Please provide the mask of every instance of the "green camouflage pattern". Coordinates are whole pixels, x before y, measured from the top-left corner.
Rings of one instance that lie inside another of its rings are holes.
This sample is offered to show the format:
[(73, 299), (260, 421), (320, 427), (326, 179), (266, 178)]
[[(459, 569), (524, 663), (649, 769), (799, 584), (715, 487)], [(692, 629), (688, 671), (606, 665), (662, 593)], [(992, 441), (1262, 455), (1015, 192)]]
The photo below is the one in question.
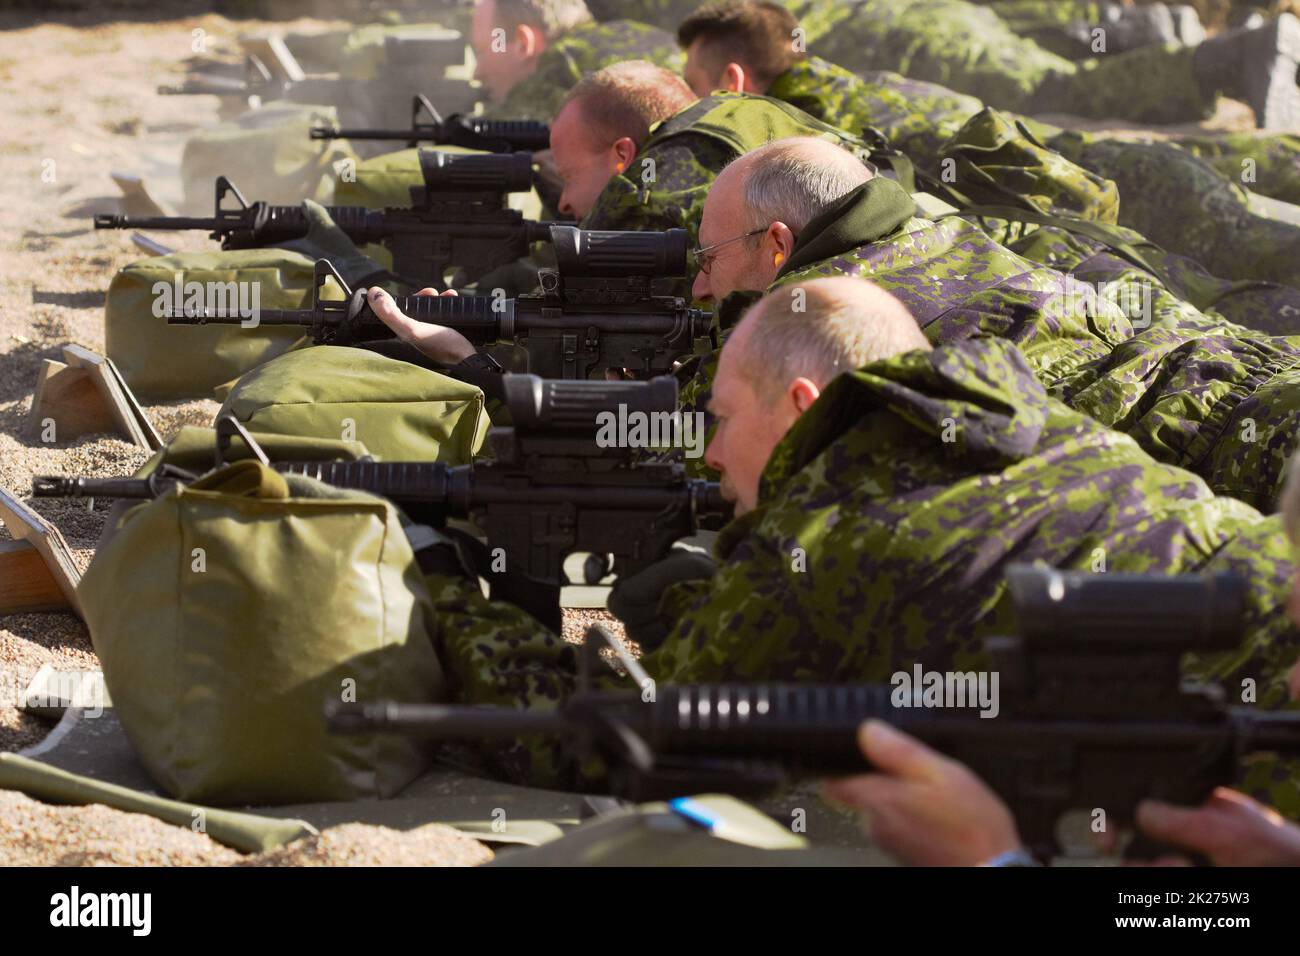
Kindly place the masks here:
[[(1117, 182), (1121, 198), (1118, 221), (1172, 252), (1198, 261), (1216, 276), (1296, 284), (1299, 229), (1252, 211), (1247, 194), (1238, 183), (1193, 153), (1205, 143), (1188, 151), (1170, 143), (1133, 142), (1094, 134), (1069, 132), (1014, 114), (1010, 119), (1024, 123), (1031, 134), (1086, 171)], [(872, 126), (930, 175), (943, 179), (942, 150), (984, 106), (978, 99), (888, 72), (855, 73), (811, 55), (774, 80), (767, 95), (789, 102), (816, 118), (854, 132)], [(1280, 180), (1285, 166), (1286, 140), (1279, 136), (1271, 164), (1257, 168), (1259, 182)], [(1238, 175), (1250, 144), (1225, 139), (1223, 163), (1235, 163)], [(1071, 183), (1070, 166), (1056, 174), (1067, 188)], [(968, 185), (958, 176), (951, 186), (963, 191)]]
[[(1231, 182), (1241, 183), (1257, 194), (1300, 205), (1300, 135), (1283, 133), (1252, 133), (1218, 133), (1213, 135), (1180, 137), (1177, 141), (1180, 146), (1205, 161)], [(1253, 165), (1246, 165), (1249, 159)]]
[[(1199, 477), (1152, 460), (1133, 441), (1050, 398), (1019, 351), (1003, 340), (974, 338), (877, 362), (838, 378), (787, 434), (764, 470), (757, 509), (726, 527), (718, 542), (719, 569), (712, 581), (677, 584), (666, 591), (659, 610), (675, 626), (664, 644), (640, 658), (649, 675), (661, 684), (727, 680), (884, 681), (918, 663), (932, 670), (987, 668), (980, 641), (1013, 626), (1002, 577), (1009, 563), (1038, 561), (1057, 567), (1116, 572), (1170, 573), (1234, 571), (1252, 584), (1242, 649), (1189, 665), (1189, 672), (1235, 682), (1255, 678), (1261, 706), (1278, 707), (1286, 700), (1285, 671), (1295, 657), (1294, 638), (1283, 611), (1294, 569), (1280, 523), (1235, 500), (1215, 497)], [(486, 601), (474, 583), (441, 578), (427, 580), (437, 610), (435, 641), (454, 699), (514, 707), (551, 708), (574, 688), (575, 650), (510, 606)], [(493, 769), (537, 784), (569, 786), (586, 780), (547, 743), (519, 743), (488, 758)], [(1255, 789), (1285, 813), (1300, 814), (1294, 774), (1253, 767)]]
[(853, 71), (890, 70), (976, 96), (991, 106), (1025, 112), (1065, 112), (1096, 118), (1118, 117), (1141, 122), (1168, 123), (1200, 119), (1212, 114), (1216, 99), (1203, 95), (1192, 76), (1192, 46), (1150, 46), (1075, 63), (1015, 34), (991, 9), (958, 0), (860, 0), (856, 3), (823, 0), (840, 18), (823, 34), (812, 40), (809, 51)]
[(684, 58), (672, 34), (656, 28), (627, 20), (581, 25), (566, 33), (541, 55), (534, 74), (514, 87), (503, 101), (488, 108), (485, 115), (496, 118), (550, 121), (558, 110), (566, 93), (586, 74), (616, 63), (631, 60), (647, 60), (679, 73), (684, 65)]
[(945, 344), (979, 334), (1014, 342), (1050, 392), (1101, 423), (1131, 436), (1156, 460), (1195, 471), (1216, 491), (1265, 507), (1273, 504), (1284, 480), (1286, 458), (1295, 447), (1300, 408), (1300, 338), (1267, 336), (1205, 315), (1171, 295), (1151, 293), (1151, 308), (1145, 308), (1142, 289), (1114, 287), (1103, 295), (1096, 282), (1143, 282), (1123, 269), (1123, 261), (1069, 263), (1071, 271), (1046, 268), (1000, 245), (970, 221), (954, 216), (935, 223), (913, 219), (886, 236), (807, 265), (800, 264), (800, 246), (815, 241), (817, 230), (870, 200), (862, 188), (831, 212), (809, 224), (777, 286), (835, 274), (868, 277), (906, 304), (932, 342)]
[(630, 169), (612, 177), (581, 226), (588, 229), (641, 230), (687, 229), (692, 246), (698, 243), (699, 225), (707, 192), (719, 172), (740, 155), (772, 141), (797, 136), (815, 136), (838, 142), (866, 157), (870, 151), (851, 134), (808, 115), (776, 98), (720, 91), (702, 99), (654, 127)]
[[(1196, 320), (1196, 311), (1266, 335), (1286, 336), (1300, 334), (1300, 288), (1257, 280), (1228, 281), (1214, 276), (1194, 260), (1161, 249), (1130, 229), (1112, 228), (1110, 233), (1138, 253), (1150, 269), (1135, 265), (1098, 240), (1053, 225), (1029, 231), (1021, 223), (983, 219), (986, 230), (1025, 257), (1060, 270), (1078, 274), (1087, 272), (1106, 282), (1110, 272), (1116, 272), (1115, 282), (1135, 282), (1155, 289), (1157, 313), (1178, 314), (1184, 322)], [(1104, 274), (1096, 269), (1097, 263), (1105, 263)], [(1170, 301), (1170, 296), (1183, 300), (1179, 305)]]
[(1100, 170), (1119, 185), (1121, 198), (1120, 223), (1133, 229), (1157, 245), (1198, 261), (1215, 275), (1236, 280), (1259, 280), (1300, 285), (1300, 227), (1253, 212), (1246, 189), (1174, 143), (1136, 143), (1067, 132), (1051, 139), (1050, 146), (1085, 168)]
[(936, 172), (939, 149), (973, 116), (985, 107), (980, 100), (934, 83), (911, 79), (890, 71), (865, 71), (860, 75), (815, 56), (806, 56), (774, 80), (765, 94), (795, 105), (816, 118), (858, 133), (868, 127), (878, 130), (896, 147), (925, 168)]
[(976, 203), (1027, 205), (1041, 212), (1112, 224), (1117, 221), (1120, 204), (1119, 191), (1115, 183), (1083, 168), (1041, 142), (1026, 125), (997, 110), (986, 108), (970, 118), (940, 150), (939, 166), (943, 181), (959, 184), (960, 196)]

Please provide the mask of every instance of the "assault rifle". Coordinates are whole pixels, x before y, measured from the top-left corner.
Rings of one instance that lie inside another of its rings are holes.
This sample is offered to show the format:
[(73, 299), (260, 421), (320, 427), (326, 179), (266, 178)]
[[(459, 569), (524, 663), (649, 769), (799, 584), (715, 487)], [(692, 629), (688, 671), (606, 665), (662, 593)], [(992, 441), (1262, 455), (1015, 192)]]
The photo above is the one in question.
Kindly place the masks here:
[(383, 68), (373, 79), (346, 77), (337, 72), (309, 73), (282, 38), (274, 36), (240, 40), (246, 53), (242, 80), (207, 70), (190, 75), (182, 84), (159, 86), (160, 95), (215, 94), (231, 104), (233, 111), (223, 103), (223, 112), (242, 112), (250, 104), (281, 100), (305, 104), (333, 104), (342, 114), (359, 122), (397, 123), (403, 118), (404, 107), (397, 106), (411, 89), (433, 89), (438, 100), (459, 110), (473, 110), (478, 94), (467, 79), (454, 76), (464, 72), (466, 42), (457, 32), (432, 26), (406, 35), (384, 37)]
[[(541, 293), (510, 298), (491, 296), (398, 296), (397, 307), (410, 317), (457, 330), (476, 346), (513, 341), (527, 350), (530, 372), (549, 379), (587, 378), (604, 368), (623, 368), (647, 375), (667, 374), (682, 355), (712, 349), (712, 314), (689, 307), (682, 297), (671, 295), (665, 277), (685, 274), (687, 233), (675, 229), (660, 233), (583, 231), (571, 226), (553, 225), (550, 230), (558, 268), (538, 271)], [(168, 324), (199, 325), (206, 324), (300, 326), (319, 344), (346, 344), (393, 338), (392, 333), (371, 311), (365, 287), (352, 292), (331, 264), (318, 259), (311, 307), (293, 310), (260, 309), (252, 324), (236, 310), (175, 309), (169, 313)], [(332, 277), (346, 296), (342, 301), (322, 299), (323, 286)]]
[(1042, 854), (1057, 846), (1056, 826), (1063, 811), (1104, 809), (1108, 826), (1132, 824), (1137, 803), (1148, 796), (1188, 805), (1201, 802), (1215, 786), (1231, 784), (1244, 758), (1258, 752), (1300, 754), (1300, 713), (1268, 713), (1251, 706), (1227, 707), (1220, 687), (1183, 683), (1179, 660), (1188, 651), (1227, 650), (1239, 645), (1246, 587), (1239, 577), (1155, 576), (1064, 572), (1023, 565), (1009, 568), (1007, 579), (1019, 619), (1018, 635), (985, 640), (992, 671), (1000, 674), (1000, 713), (984, 720), (975, 711), (924, 707), (896, 684), (778, 684), (654, 685), (637, 664), (617, 649), (639, 689), (627, 692), (591, 690), (593, 635), (589, 630), (581, 689), (554, 711), (385, 703), (353, 704), (332, 709), (327, 719), (335, 732), (392, 732), (451, 740), (509, 739), (534, 734), (563, 738), (579, 758), (599, 757), (606, 763), (611, 791), (638, 801), (704, 792), (759, 793), (797, 775), (820, 777), (867, 772), (869, 767), (856, 742), (861, 722), (876, 717), (918, 737), (973, 768), (1012, 808), (1027, 846)]
[[(639, 460), (638, 449), (598, 441), (598, 417), (602, 412), (670, 416), (677, 406), (677, 383), (668, 376), (646, 382), (549, 382), (532, 375), (507, 375), (504, 396), (514, 425), (489, 430), (490, 460), (457, 467), (435, 462), (270, 462), (236, 418), (226, 414), (217, 421), (217, 466), (226, 462), (236, 438), (263, 463), (283, 473), (308, 476), (338, 487), (366, 491), (392, 500), (418, 522), (441, 528), (449, 518), (472, 519), (487, 537), (486, 549), (468, 537), (461, 544), (473, 551), (478, 573), (489, 581), (491, 597), (515, 602), (558, 633), (560, 626), (559, 589), (567, 581), (563, 566), (570, 553), (588, 553), (583, 569), (584, 583), (594, 584), (611, 574), (634, 574), (665, 556), (674, 542), (699, 530), (704, 519), (729, 516), (732, 506), (723, 499), (717, 483), (687, 478), (680, 462)], [(35, 497), (154, 498), (193, 480), (197, 476), (170, 467), (142, 478), (36, 477), (32, 485)]]
[[(438, 145), (452, 145), (494, 153), (533, 152), (549, 149), (549, 125), (538, 121), (524, 120), (493, 120), (457, 113), (443, 119), (426, 96), (418, 94), (413, 98), (411, 126), (407, 129), (350, 128), (315, 127), (310, 132), (311, 139), (333, 139), (397, 141), (405, 142), (408, 147), (416, 147), (422, 142)], [(427, 120), (421, 121), (421, 113), (427, 114)]]
[[(377, 210), (358, 206), (325, 206), (332, 221), (356, 244), (380, 242), (392, 253), (393, 271), (406, 282), (446, 288), (447, 272), (454, 266), (463, 270), (466, 282), (527, 255), (531, 244), (549, 240), (551, 222), (528, 221), (506, 203), (508, 194), (530, 190), (533, 180), (531, 157), (526, 152), (500, 155), (457, 154), (426, 150), (420, 153), (423, 186), (411, 187), (413, 207)], [(225, 175), (216, 179), (213, 217), (136, 217), (103, 213), (94, 217), (95, 229), (204, 230), (225, 249), (259, 248), (307, 237), (310, 223), (302, 205), (272, 205), (259, 201), (250, 204)], [(225, 205), (229, 195), (237, 205)]]

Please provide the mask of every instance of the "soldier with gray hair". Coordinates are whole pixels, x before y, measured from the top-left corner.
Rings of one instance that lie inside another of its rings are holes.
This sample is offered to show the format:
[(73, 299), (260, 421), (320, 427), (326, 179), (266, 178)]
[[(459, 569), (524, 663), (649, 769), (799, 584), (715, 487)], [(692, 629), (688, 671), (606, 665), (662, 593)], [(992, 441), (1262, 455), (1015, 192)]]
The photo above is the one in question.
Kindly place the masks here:
[[(1300, 342), (1240, 328), (1203, 314), (1160, 289), (1145, 289), (1149, 310), (1133, 309), (1134, 296), (1112, 298), (1122, 284), (1107, 288), (1107, 295), (1070, 275), (1029, 260), (993, 240), (974, 222), (956, 215), (933, 221), (919, 217), (913, 199), (895, 182), (872, 174), (833, 144), (806, 138), (774, 143), (749, 152), (723, 170), (708, 193), (701, 220), (695, 298), (722, 300), (733, 292), (760, 291), (823, 276), (854, 275), (868, 278), (901, 299), (935, 345), (990, 335), (1015, 342), (1049, 392), (1106, 426), (1122, 429), (1158, 460), (1194, 471), (1216, 490), (1260, 507), (1271, 507), (1281, 488), (1286, 459), (1296, 447), (1300, 408)], [(704, 406), (715, 359), (701, 363), (683, 398), (695, 406)], [(1123, 281), (1127, 264), (1104, 276)]]
[[(783, 100), (818, 118), (854, 130), (869, 126), (880, 131), (921, 169), (940, 178), (946, 161), (977, 161), (979, 176), (953, 171), (961, 189), (977, 201), (1004, 203), (1003, 196), (989, 196), (990, 183), (1045, 211), (1106, 221), (1111, 217), (1167, 250), (1169, 262), (1157, 260), (1163, 281), (1177, 283), (1179, 295), (1241, 324), (1272, 330), (1243, 317), (1267, 313), (1261, 289), (1233, 288), (1231, 280), (1256, 279), (1293, 285), (1300, 232), (1291, 203), (1270, 203), (1250, 193), (1300, 201), (1300, 172), (1294, 135), (1188, 141), (1186, 150), (1169, 142), (1146, 143), (1100, 134), (1061, 129), (1021, 115), (989, 116), (980, 100), (921, 79), (873, 69), (860, 75), (796, 47), (789, 39), (801, 26), (789, 9), (768, 0), (727, 0), (700, 7), (680, 23), (677, 40), (688, 53), (684, 76), (698, 96), (720, 89), (760, 94)], [(1055, 152), (1031, 175), (1022, 163), (1002, 163), (1008, 144), (991, 150), (997, 135), (1015, 137), (1020, 149), (1034, 149), (1013, 122)], [(1093, 84), (1089, 88), (1126, 106), (1134, 84)], [(1102, 198), (1117, 189), (1123, 201), (1108, 210)], [(1214, 166), (1192, 154), (1198, 150), (1216, 158)], [(1242, 170), (1252, 170), (1247, 191)], [(1091, 96), (1070, 112), (1097, 101)]]

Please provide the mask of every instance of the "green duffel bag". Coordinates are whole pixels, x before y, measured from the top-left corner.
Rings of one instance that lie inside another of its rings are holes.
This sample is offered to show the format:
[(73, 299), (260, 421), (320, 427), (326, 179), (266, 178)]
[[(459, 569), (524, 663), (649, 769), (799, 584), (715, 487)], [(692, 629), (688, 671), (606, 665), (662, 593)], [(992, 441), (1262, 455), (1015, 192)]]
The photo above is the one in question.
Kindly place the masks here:
[(428, 766), (427, 748), (416, 740), (390, 735), (331, 735), (323, 718), (328, 702), (377, 701), (431, 702), (443, 698), (443, 675), (428, 634), (433, 610), (399, 515), (389, 502), (358, 492), (342, 491), (299, 476), (283, 476), (255, 461), (240, 461), (128, 511), (84, 575), (79, 590), (85, 617), (118, 717), (141, 762), (160, 787), (175, 798), (216, 805), (260, 805), (386, 797), (397, 793)]
[(1025, 124), (989, 107), (970, 118), (940, 150), (939, 178), (973, 205), (1021, 206), (1049, 214), (1064, 215), (1088, 221), (1112, 224), (1117, 223), (1120, 198), (1116, 184), (1075, 164), (1037, 139)]
[(232, 413), (252, 431), (362, 442), (376, 459), (440, 461), (456, 465), (470, 462), (484, 440), (489, 423), (482, 392), (477, 387), (424, 368), (359, 348), (320, 346), (289, 352), (252, 370), (235, 384), (218, 414)]
[[(360, 442), (254, 432), (249, 435), (265, 453), (271, 462), (284, 461), (355, 461), (370, 455), (368, 449)], [(145, 477), (166, 464), (199, 475), (211, 470), (215, 463), (216, 443), (216, 429), (184, 425), (167, 444), (159, 450), (135, 473), (137, 477)], [(227, 463), (252, 458), (254, 454), (236, 437), (222, 455)]]
[[(134, 476), (140, 478), (149, 476), (165, 465), (199, 476), (213, 469), (216, 462), (216, 429), (184, 425), (171, 440), (136, 471)], [(355, 461), (370, 455), (361, 443), (296, 436), (250, 433), (251, 437), (263, 451), (272, 463), (280, 461)], [(123, 514), (140, 503), (129, 499), (117, 499), (111, 508), (97, 545), (97, 550), (104, 547), (113, 536)], [(234, 439), (223, 453), (223, 460), (228, 463), (254, 457), (254, 453), (240, 439)]]
[[(301, 253), (272, 248), (225, 251), (181, 253), (139, 260), (124, 267), (113, 277), (107, 294), (105, 316), (105, 348), (134, 392), (143, 399), (162, 400), (211, 397), (213, 388), (288, 350), (302, 335), (301, 328), (197, 325), (167, 325), (164, 309), (184, 307), (185, 290), (193, 282), (222, 292), (230, 307), (243, 300), (264, 309), (295, 309), (311, 302), (315, 260)], [(331, 281), (327, 297), (342, 298), (341, 290)], [(181, 302), (175, 302), (177, 281), (182, 284)]]
[(333, 200), (337, 163), (356, 160), (356, 153), (346, 140), (311, 140), (310, 129), (316, 126), (339, 127), (338, 111), (330, 106), (307, 105), (277, 101), (195, 134), (186, 143), (180, 161), (186, 208), (203, 215), (212, 215), (215, 177), (223, 175), (233, 182), (249, 202), (261, 200), (274, 204), (293, 204), (309, 198), (326, 204)]
[[(307, 200), (302, 204), (310, 225), (307, 236), (284, 245), (288, 247), (176, 254), (140, 260), (125, 267), (112, 279), (106, 303), (106, 347), (128, 383), (139, 396), (157, 399), (210, 397), (215, 389), (303, 340), (302, 329), (291, 327), (224, 325), (168, 325), (164, 314), (169, 308), (184, 308), (190, 295), (202, 291), (198, 304), (213, 309), (295, 309), (309, 306), (313, 295), (315, 259), (326, 257), (349, 286), (374, 284), (380, 277), (380, 266), (360, 253), (319, 205)], [(343, 299), (342, 291), (331, 277), (322, 290), (323, 299)]]

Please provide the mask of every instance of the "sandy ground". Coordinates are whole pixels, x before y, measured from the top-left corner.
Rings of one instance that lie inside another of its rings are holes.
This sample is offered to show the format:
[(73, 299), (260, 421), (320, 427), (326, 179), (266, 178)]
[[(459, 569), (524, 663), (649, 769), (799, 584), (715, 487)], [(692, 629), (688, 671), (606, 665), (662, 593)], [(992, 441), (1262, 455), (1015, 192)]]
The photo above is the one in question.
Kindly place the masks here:
[[(94, 231), (89, 222), (94, 213), (119, 211), (111, 169), (142, 173), (157, 197), (175, 203), (181, 194), (177, 173), (182, 143), (195, 130), (218, 121), (215, 97), (159, 97), (156, 86), (182, 80), (197, 31), (203, 31), (209, 56), (234, 59), (236, 33), (271, 27), (253, 20), (234, 24), (191, 2), (150, 3), (121, 0), (78, 13), (59, 12), (58, 22), (33, 25), (30, 11), (0, 11), (0, 94), (9, 135), (0, 142), (0, 179), (8, 187), (0, 207), (0, 447), (0, 486), (26, 501), (34, 474), (123, 475), (145, 461), (145, 452), (116, 437), (101, 435), (45, 444), (28, 427), (32, 391), (43, 358), (58, 358), (60, 347), (72, 341), (103, 352), (103, 299), (113, 272), (141, 256), (124, 232)], [(231, 864), (242, 858), (202, 835), (103, 807), (77, 808), (50, 807), (0, 790), (0, 864)], [(41, 665), (75, 670), (98, 667), (85, 627), (71, 614), (0, 615), (0, 751), (17, 751), (42, 739), (51, 725), (18, 712), (15, 699)], [(491, 857), (485, 847), (444, 828), (428, 827), (402, 837), (375, 827), (346, 826), (246, 862), (260, 865), (354, 863), (477, 863)], [(90, 559), (107, 510), (88, 511), (84, 503), (37, 499), (28, 503), (61, 531), (83, 569)], [(213, 400), (148, 406), (146, 410), (165, 440), (184, 424), (208, 425), (218, 406)], [(1208, 128), (1248, 128), (1250, 115), (1241, 104), (1226, 103)], [(588, 623), (610, 619), (598, 610), (566, 613), (565, 637), (577, 640)], [(167, 241), (180, 249), (212, 248), (201, 234), (174, 234)], [(330, 26), (326, 21), (301, 20), (274, 25), (289, 29)]]
[[(8, 187), (0, 207), (0, 442), (0, 484), (60, 529), (83, 569), (89, 563), (107, 511), (50, 499), (28, 500), (32, 476), (43, 473), (113, 476), (130, 473), (148, 457), (145, 452), (116, 437), (93, 435), (47, 445), (26, 427), (41, 360), (59, 357), (59, 347), (72, 342), (103, 352), (103, 302), (113, 272), (141, 256), (123, 232), (92, 230), (92, 215), (119, 210), (110, 170), (141, 172), (160, 199), (174, 202), (181, 197), (177, 172), (182, 143), (192, 131), (218, 121), (216, 97), (158, 97), (156, 86), (180, 81), (192, 56), (193, 31), (204, 30), (210, 55), (233, 57), (236, 34), (272, 25), (195, 13), (202, 3), (127, 4), (124, 21), (114, 23), (107, 3), (83, 14), (62, 14), (58, 24), (32, 25), (29, 12), (0, 11), (0, 99), (5, 105), (7, 134), (0, 144), (0, 178)], [(0, 865), (191, 865), (244, 863), (256, 865), (476, 864), (492, 858), (488, 848), (443, 827), (426, 827), (408, 834), (366, 826), (344, 826), (270, 854), (245, 859), (201, 834), (104, 807), (49, 807), (12, 792), (0, 791)], [(0, 750), (17, 751), (43, 738), (51, 725), (18, 712), (15, 699), (42, 664), (68, 670), (99, 667), (84, 625), (71, 613), (0, 616)], [(146, 406), (164, 440), (185, 424), (208, 425), (218, 407), (214, 400)], [(176, 248), (203, 249), (212, 246), (201, 234), (174, 234)], [(303, 20), (277, 26), (309, 28), (329, 22)]]

